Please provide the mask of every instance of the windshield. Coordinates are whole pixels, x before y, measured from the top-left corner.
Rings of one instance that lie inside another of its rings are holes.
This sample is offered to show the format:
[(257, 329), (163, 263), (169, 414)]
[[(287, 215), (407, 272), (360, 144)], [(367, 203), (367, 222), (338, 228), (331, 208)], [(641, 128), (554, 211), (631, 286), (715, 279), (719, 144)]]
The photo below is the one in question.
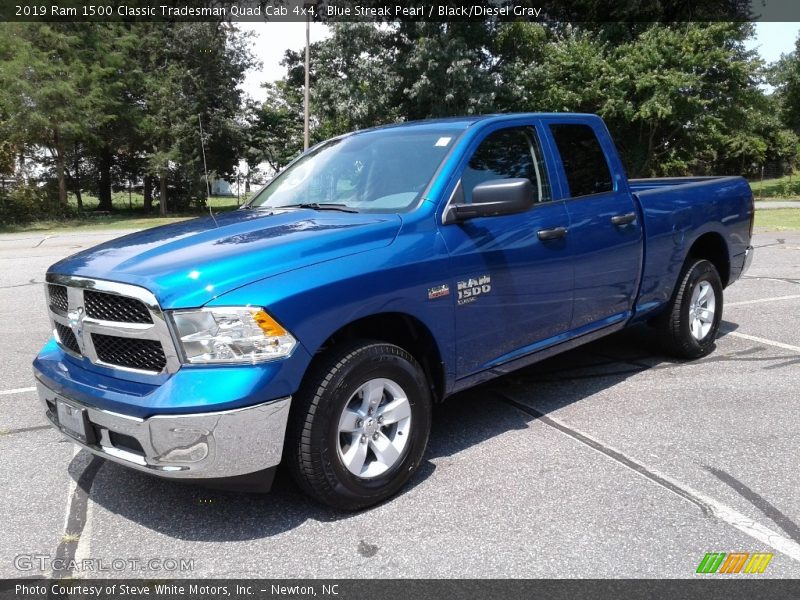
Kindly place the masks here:
[(417, 202), (460, 131), (452, 128), (439, 130), (406, 128), (373, 131), (331, 140), (310, 151), (283, 171), (250, 202), (249, 206), (274, 208), (303, 205), (320, 208), (326, 205), (336, 205), (361, 212), (404, 212), (412, 208)]

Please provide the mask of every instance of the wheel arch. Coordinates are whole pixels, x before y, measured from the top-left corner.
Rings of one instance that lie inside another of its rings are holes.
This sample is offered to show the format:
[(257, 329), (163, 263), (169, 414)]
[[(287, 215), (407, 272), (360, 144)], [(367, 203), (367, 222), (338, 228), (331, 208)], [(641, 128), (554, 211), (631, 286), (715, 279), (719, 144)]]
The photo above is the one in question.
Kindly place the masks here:
[(730, 283), (730, 257), (729, 250), (724, 238), (720, 233), (713, 231), (709, 231), (701, 235), (692, 243), (687, 254), (687, 261), (694, 259), (704, 259), (709, 261), (714, 265), (718, 272), (724, 289)]
[(442, 401), (446, 394), (446, 373), (445, 364), (438, 344), (430, 329), (418, 317), (402, 312), (384, 312), (361, 317), (344, 325), (328, 336), (315, 353), (319, 354), (336, 345), (353, 339), (366, 339), (386, 342), (399, 346), (411, 354), (420, 364), (427, 377), (435, 401)]

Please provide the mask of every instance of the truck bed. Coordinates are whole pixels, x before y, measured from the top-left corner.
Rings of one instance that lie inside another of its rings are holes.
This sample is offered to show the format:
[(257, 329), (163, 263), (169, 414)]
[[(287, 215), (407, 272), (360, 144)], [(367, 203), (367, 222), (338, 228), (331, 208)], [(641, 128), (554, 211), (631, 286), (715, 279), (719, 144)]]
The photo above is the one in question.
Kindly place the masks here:
[(727, 178), (727, 176), (688, 176), (686, 177), (666, 177), (629, 179), (629, 187), (632, 193), (637, 193), (656, 189), (660, 189), (679, 186), (696, 183), (702, 183)]
[(745, 178), (734, 176), (711, 176), (707, 177), (671, 177), (629, 180), (629, 186), (642, 211), (644, 235), (646, 239), (643, 275), (635, 312), (641, 317), (667, 302), (675, 286), (686, 251), (703, 235), (711, 242), (718, 239), (721, 248), (730, 247), (728, 259), (730, 270), (721, 274), (724, 286), (737, 279), (750, 237), (750, 227), (754, 208), (751, 190)]

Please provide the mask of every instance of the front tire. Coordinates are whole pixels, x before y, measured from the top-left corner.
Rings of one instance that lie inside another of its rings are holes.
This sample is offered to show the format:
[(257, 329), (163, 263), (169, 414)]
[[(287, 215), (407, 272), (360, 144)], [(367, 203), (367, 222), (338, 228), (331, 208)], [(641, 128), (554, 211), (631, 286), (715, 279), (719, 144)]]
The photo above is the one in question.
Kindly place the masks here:
[(710, 261), (690, 258), (683, 269), (669, 309), (656, 323), (661, 332), (662, 343), (668, 353), (679, 358), (693, 359), (705, 356), (713, 350), (721, 319), (723, 306), (723, 289), (718, 271)]
[(421, 462), (429, 436), (431, 417), (431, 393), (424, 373), (415, 359), (400, 347), (382, 342), (358, 341), (332, 349), (321, 356), (311, 368), (294, 400), (287, 440), (287, 456), (293, 477), (304, 491), (317, 500), (339, 509), (356, 510), (379, 503), (392, 496), (405, 484)]

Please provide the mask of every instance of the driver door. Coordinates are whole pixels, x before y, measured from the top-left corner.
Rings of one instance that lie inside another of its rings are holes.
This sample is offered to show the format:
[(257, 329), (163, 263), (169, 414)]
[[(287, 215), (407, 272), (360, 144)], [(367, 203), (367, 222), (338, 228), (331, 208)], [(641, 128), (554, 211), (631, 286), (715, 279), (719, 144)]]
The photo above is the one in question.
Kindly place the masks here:
[(544, 158), (537, 129), (532, 125), (497, 128), (482, 137), (468, 153), (451, 201), (470, 203), (474, 186), (485, 181), (514, 178), (529, 178), (534, 188), (534, 206), (525, 212), (509, 215), (480, 217), (441, 226), (441, 232), (450, 255), (452, 300), (454, 304), (457, 353), (456, 378), (463, 378), (532, 352), (553, 342), (570, 328), (573, 297), (573, 267), (566, 237), (549, 237), (552, 231), (569, 227), (569, 219), (564, 202), (551, 200), (549, 169), (553, 168)]

